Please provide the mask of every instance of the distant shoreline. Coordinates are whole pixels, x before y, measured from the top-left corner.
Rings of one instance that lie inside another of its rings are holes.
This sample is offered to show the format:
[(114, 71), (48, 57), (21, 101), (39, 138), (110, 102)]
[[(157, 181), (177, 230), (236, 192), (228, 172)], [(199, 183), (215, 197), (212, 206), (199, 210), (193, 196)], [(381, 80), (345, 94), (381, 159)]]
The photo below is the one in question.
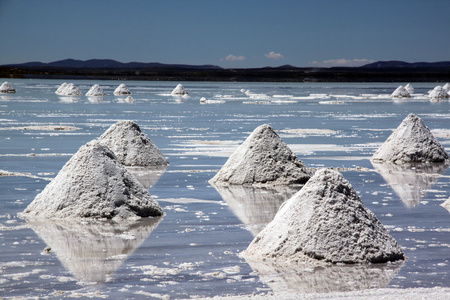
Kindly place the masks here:
[(238, 69), (209, 69), (187, 68), (71, 68), (49, 67), (0, 66), (0, 78), (23, 78), (46, 79), (81, 79), (104, 80), (172, 81), (205, 81), (228, 82), (450, 82), (450, 67), (435, 68), (423, 67), (416, 68), (386, 67), (377, 68), (369, 67), (362, 67), (346, 68), (342, 67), (330, 68), (299, 68), (293, 67)]

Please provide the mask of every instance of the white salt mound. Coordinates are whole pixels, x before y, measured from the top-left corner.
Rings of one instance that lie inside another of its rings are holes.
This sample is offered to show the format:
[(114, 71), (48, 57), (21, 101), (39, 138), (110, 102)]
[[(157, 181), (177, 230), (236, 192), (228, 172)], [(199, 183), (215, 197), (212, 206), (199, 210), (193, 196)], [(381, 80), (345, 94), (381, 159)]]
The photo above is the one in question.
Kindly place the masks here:
[(133, 97), (129, 96), (127, 98), (126, 96), (125, 102), (130, 103), (134, 103), (135, 101), (135, 99)]
[(412, 85), (408, 83), (405, 87), (406, 91), (410, 94), (413, 94), (414, 93), (414, 89)]
[(444, 88), (440, 86), (436, 86), (429, 94), (429, 98), (434, 99), (446, 99), (450, 97), (450, 96)]
[(412, 96), (410, 94), (405, 87), (401, 86), (399, 86), (391, 95), (391, 97), (400, 98), (408, 98)]
[(171, 93), (171, 95), (182, 96), (187, 96), (189, 94), (187, 90), (180, 84), (179, 83)]
[(450, 90), (450, 83), (446, 83), (443, 87), (443, 89), (447, 91), (448, 93)]
[(124, 218), (159, 216), (163, 214), (163, 210), (142, 185), (125, 168), (109, 148), (95, 140), (81, 147), (77, 153), (65, 164), (58, 174), (20, 215), (26, 218), (37, 219), (96, 218), (105, 218), (110, 219), (115, 217)]
[(61, 84), (55, 92), (55, 94), (61, 95), (66, 87), (67, 87), (68, 83), (65, 82)]
[(320, 169), (315, 174), (305, 185), (301, 190), (284, 203), (271, 223), (266, 226), (251, 243), (243, 254), (246, 259), (255, 260), (273, 259), (279, 263), (299, 261), (317, 263), (382, 263), (405, 259), (403, 252), (394, 239), (371, 211), (365, 207), (359, 196), (350, 184), (339, 172), (329, 169)]
[(169, 165), (169, 163), (162, 153), (150, 139), (147, 135), (143, 133), (138, 125), (132, 121), (119, 121), (108, 129), (104, 134), (100, 136), (98, 140), (103, 144), (110, 148), (115, 154), (121, 163), (126, 166), (154, 166)]
[(312, 175), (311, 171), (297, 157), (288, 146), (270, 126), (265, 124), (258, 127), (251, 134), (235, 151), (219, 171), (209, 182), (218, 185), (238, 184), (259, 185), (279, 185), (304, 184)]
[(77, 88), (77, 86), (72, 83), (69, 83), (62, 89), (59, 95), (68, 96), (75, 96), (82, 95), (81, 91)]
[(386, 161), (396, 163), (400, 163), (418, 162), (422, 163), (431, 162), (443, 162), (449, 159), (449, 157), (442, 145), (436, 140), (430, 130), (426, 127), (421, 119), (417, 116), (413, 114), (409, 114), (402, 122), (399, 126), (377, 150), (374, 154), (371, 159), (376, 162)]
[(105, 96), (106, 94), (103, 90), (98, 84), (94, 84), (86, 94), (86, 96)]
[(16, 91), (13, 87), (9, 82), (4, 82), (0, 87), (0, 93), (15, 93)]
[(446, 200), (442, 205), (442, 206), (448, 210), (450, 213), (450, 198)]
[(128, 88), (127, 88), (125, 84), (120, 84), (116, 89), (115, 88), (114, 95), (131, 95), (131, 93)]

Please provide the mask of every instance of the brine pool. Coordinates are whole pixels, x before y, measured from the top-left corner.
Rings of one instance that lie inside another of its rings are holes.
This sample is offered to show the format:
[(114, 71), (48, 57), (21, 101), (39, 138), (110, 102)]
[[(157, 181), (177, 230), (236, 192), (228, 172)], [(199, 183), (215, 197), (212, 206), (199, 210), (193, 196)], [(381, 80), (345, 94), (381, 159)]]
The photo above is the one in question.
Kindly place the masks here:
[[(431, 102), (426, 95), (437, 83), (412, 83), (415, 90), (412, 99), (398, 100), (389, 98), (399, 83), (245, 83), (64, 80), (73, 83), (85, 94), (93, 84), (99, 84), (108, 95), (104, 97), (61, 97), (54, 93), (63, 80), (12, 79), (8, 81), (18, 90), (14, 95), (0, 95), (0, 235), (0, 295), (4, 297), (174, 299), (289, 291), (304, 293), (345, 291), (371, 288), (450, 287), (450, 214), (441, 204), (450, 197), (450, 170), (445, 166), (409, 169), (372, 165), (369, 157), (410, 112), (417, 114), (450, 153), (450, 105), (449, 101)], [(289, 188), (264, 189), (232, 188), (215, 188), (207, 182), (222, 166), (230, 155), (256, 127), (262, 124), (270, 124), (305, 164), (311, 168), (333, 167), (339, 170), (358, 192), (366, 206), (373, 211), (401, 246), (409, 260), (401, 264), (358, 266), (338, 266), (316, 269), (281, 270), (270, 266), (251, 265), (238, 256), (275, 214), (280, 204), (296, 191)], [(135, 174), (165, 210), (165, 217), (134, 222), (90, 224), (70, 221), (29, 223), (17, 217), (81, 146), (100, 135), (118, 120), (134, 120), (169, 160), (170, 167), (157, 170), (134, 170)], [(129, 104), (124, 97), (113, 96), (113, 91), (121, 83), (126, 83), (135, 101)], [(179, 82), (189, 91), (189, 97), (174, 97), (169, 94)]]

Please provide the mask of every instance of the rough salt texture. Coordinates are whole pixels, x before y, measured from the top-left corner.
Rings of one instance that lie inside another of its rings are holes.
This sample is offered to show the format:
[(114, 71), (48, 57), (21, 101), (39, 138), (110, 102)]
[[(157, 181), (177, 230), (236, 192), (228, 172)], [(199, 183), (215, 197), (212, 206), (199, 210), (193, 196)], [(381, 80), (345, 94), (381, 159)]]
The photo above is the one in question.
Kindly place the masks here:
[(274, 259), (281, 262), (292, 261), (299, 261), (337, 263), (382, 263), (405, 259), (403, 252), (395, 241), (373, 213), (365, 207), (359, 196), (350, 184), (339, 172), (328, 169), (319, 169), (298, 193), (284, 203), (271, 223), (266, 226), (243, 253), (245, 258), (261, 260), (268, 259)]
[(144, 134), (136, 123), (132, 121), (119, 121), (108, 129), (98, 140), (112, 150), (123, 165), (130, 166), (156, 166), (169, 165), (169, 163), (162, 153), (146, 134)]
[(446, 99), (450, 97), (450, 96), (444, 88), (440, 86), (436, 86), (429, 94), (429, 98), (436, 99)]
[(61, 84), (55, 92), (56, 94), (61, 95), (66, 87), (67, 87), (68, 83), (65, 82)]
[(443, 87), (443, 89), (447, 91), (448, 93), (450, 90), (450, 83), (446, 83)]
[(69, 83), (60, 91), (59, 95), (68, 96), (75, 96), (82, 95), (82, 93), (73, 83)]
[(94, 140), (81, 147), (77, 153), (68, 161), (58, 174), (32, 202), (20, 216), (31, 219), (100, 218), (129, 218), (159, 216), (163, 214), (163, 210), (147, 191), (125, 168), (117, 159), (113, 152), (104, 145)]
[(186, 96), (188, 95), (188, 91), (180, 84), (179, 83), (171, 93), (171, 95), (177, 95)]
[(405, 87), (406, 91), (410, 94), (413, 94), (414, 93), (414, 89), (412, 85), (408, 83)]
[(125, 84), (120, 84), (116, 89), (115, 88), (114, 95), (131, 95), (131, 93), (128, 88), (127, 88)]
[(15, 93), (16, 91), (13, 87), (9, 82), (4, 82), (0, 87), (0, 93)]
[(399, 86), (391, 95), (391, 97), (400, 98), (408, 98), (412, 96), (410, 94), (405, 87), (401, 86)]
[(394, 162), (399, 164), (403, 163), (416, 162), (424, 163), (429, 162), (444, 162), (449, 159), (449, 157), (442, 145), (436, 140), (430, 130), (426, 127), (421, 119), (417, 116), (413, 114), (409, 114), (402, 122), (399, 126), (377, 150), (372, 157), (372, 160), (377, 162), (382, 161)]
[(304, 184), (312, 175), (311, 171), (297, 157), (288, 146), (270, 126), (265, 124), (257, 127), (244, 143), (239, 146), (220, 170), (209, 182), (218, 185), (224, 184), (271, 185), (279, 185)]
[(98, 84), (94, 84), (86, 94), (86, 96), (105, 96), (106, 94), (103, 90)]

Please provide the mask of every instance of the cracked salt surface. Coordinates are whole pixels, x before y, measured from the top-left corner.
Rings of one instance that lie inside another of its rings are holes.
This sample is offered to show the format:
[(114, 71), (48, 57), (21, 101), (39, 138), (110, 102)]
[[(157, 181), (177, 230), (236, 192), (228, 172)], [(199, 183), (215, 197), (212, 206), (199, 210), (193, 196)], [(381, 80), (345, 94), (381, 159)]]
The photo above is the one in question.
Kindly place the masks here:
[[(168, 94), (178, 82), (127, 82), (127, 86), (133, 93), (134, 103), (120, 103), (113, 93), (119, 82), (113, 81), (98, 82), (107, 94), (101, 103), (90, 103), (86, 96), (80, 96), (64, 103), (54, 92), (62, 82), (55, 80), (10, 80), (17, 92), (0, 99), (0, 170), (0, 264), (0, 294), (5, 297), (57, 297), (161, 299), (196, 298), (219, 295), (243, 295), (292, 292), (302, 293), (325, 292), (321, 298), (335, 297), (344, 288), (364, 296), (363, 288), (449, 287), (450, 259), (448, 255), (450, 224), (449, 212), (440, 205), (450, 197), (450, 169), (445, 169), (424, 175), (416, 170), (398, 171), (402, 176), (392, 180), (370, 163), (369, 158), (409, 113), (416, 113), (422, 118), (438, 140), (449, 151), (449, 122), (448, 103), (431, 103), (425, 95), (436, 85), (432, 83), (414, 84), (415, 94), (406, 101), (395, 101), (388, 96), (399, 84), (389, 83), (347, 84), (304, 83), (300, 84), (216, 83), (183, 83), (191, 96), (178, 103)], [(238, 256), (274, 215), (282, 202), (294, 192), (277, 189), (217, 189), (207, 183), (218, 171), (233, 152), (256, 127), (265, 123), (270, 124), (304, 163), (311, 168), (332, 167), (340, 171), (358, 192), (366, 206), (372, 211), (398, 242), (408, 258), (402, 265), (313, 269), (291, 272), (275, 269), (268, 277), (261, 266), (252, 266)], [(164, 218), (149, 234), (149, 226), (135, 226), (131, 228), (82, 225), (46, 224), (36, 228), (17, 217), (58, 172), (80, 146), (97, 137), (119, 120), (134, 120), (171, 162), (167, 169), (150, 172), (140, 169), (134, 170), (138, 179), (166, 211)], [(80, 128), (75, 131), (44, 131), (42, 126), (57, 126), (61, 124)], [(227, 100), (222, 105), (200, 105), (200, 97)], [(85, 93), (96, 81), (72, 81)], [(319, 101), (343, 101), (345, 105), (322, 105)], [(257, 97), (270, 97), (266, 99), (252, 99), (240, 89), (249, 90)], [(269, 101), (272, 105), (243, 104), (247, 101)], [(38, 130), (16, 130), (12, 127), (32, 127)]]

